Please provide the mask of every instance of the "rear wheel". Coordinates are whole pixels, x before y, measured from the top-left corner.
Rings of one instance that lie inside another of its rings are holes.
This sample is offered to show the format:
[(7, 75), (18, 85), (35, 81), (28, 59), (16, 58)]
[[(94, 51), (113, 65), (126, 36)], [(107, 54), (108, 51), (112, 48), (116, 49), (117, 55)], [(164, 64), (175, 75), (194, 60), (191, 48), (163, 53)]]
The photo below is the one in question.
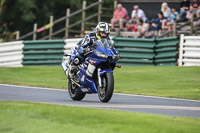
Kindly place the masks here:
[(68, 83), (68, 90), (70, 97), (74, 100), (80, 101), (85, 97), (86, 93), (84, 93), (80, 92), (80, 91), (77, 85), (73, 83), (69, 80)]
[(114, 87), (114, 80), (113, 73), (106, 73), (102, 76), (101, 83), (102, 81), (102, 85), (101, 89), (99, 86), (98, 89), (98, 95), (101, 102), (108, 102), (111, 98), (113, 93)]

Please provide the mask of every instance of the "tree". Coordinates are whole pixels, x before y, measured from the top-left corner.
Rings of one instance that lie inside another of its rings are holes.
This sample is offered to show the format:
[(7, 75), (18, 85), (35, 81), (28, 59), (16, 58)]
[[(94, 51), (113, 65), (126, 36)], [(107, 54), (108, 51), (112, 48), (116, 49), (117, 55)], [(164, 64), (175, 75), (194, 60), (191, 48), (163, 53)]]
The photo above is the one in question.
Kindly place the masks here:
[[(52, 1), (40, 0), (3, 0), (4, 2), (1, 6), (0, 10), (2, 14), (0, 14), (0, 24), (6, 24), (7, 26), (7, 30), (11, 32), (18, 30), (23, 34), (28, 32), (32, 30), (33, 27), (32, 27), (35, 22), (37, 21), (38, 25), (43, 25), (49, 22), (49, 16), (53, 15), (57, 18), (64, 16), (66, 8), (73, 7), (73, 9), (78, 9), (76, 8), (81, 7), (81, 3), (76, 0), (70, 1), (72, 0), (50, 0)], [(5, 10), (2, 12), (3, 7)], [(80, 3), (80, 5), (78, 4), (76, 3)]]
[[(14, 32), (18, 30), (19, 30), (21, 35), (25, 34), (33, 30), (33, 24), (36, 23), (38, 24), (38, 27), (40, 27), (48, 23), (49, 23), (49, 18), (52, 14), (53, 15), (55, 20), (61, 17), (65, 16), (66, 10), (68, 8), (70, 8), (72, 13), (73, 12), (82, 8), (82, 1), (84, 0), (48, 0), (50, 1), (44, 0), (1, 0), (0, 11), (0, 25), (4, 25), (6, 27), (6, 31), (9, 32)], [(87, 0), (87, 5), (88, 5), (97, 1), (91, 0)], [(113, 0), (105, 0), (107, 3), (112, 2), (113, 5)]]

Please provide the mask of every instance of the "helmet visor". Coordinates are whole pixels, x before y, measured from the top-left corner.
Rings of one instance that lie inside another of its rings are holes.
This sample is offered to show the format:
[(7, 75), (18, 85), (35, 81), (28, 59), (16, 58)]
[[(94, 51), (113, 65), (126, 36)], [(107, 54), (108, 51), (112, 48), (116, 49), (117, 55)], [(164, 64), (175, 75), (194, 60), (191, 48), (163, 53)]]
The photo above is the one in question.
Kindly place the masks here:
[(102, 32), (100, 31), (99, 33), (100, 37), (105, 38), (109, 37), (108, 36), (108, 33)]

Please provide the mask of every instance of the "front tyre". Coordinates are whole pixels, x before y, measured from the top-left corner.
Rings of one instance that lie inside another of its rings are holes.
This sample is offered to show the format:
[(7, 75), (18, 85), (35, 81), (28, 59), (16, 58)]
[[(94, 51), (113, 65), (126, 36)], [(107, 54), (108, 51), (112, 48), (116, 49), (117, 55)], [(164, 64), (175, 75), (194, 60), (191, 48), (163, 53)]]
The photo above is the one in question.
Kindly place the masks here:
[(79, 89), (78, 90), (78, 86), (70, 81), (70, 78), (68, 81), (68, 91), (71, 98), (71, 99), (75, 100), (80, 101), (85, 97), (86, 93), (81, 93)]
[(102, 81), (102, 85), (101, 89), (99, 86), (98, 89), (98, 96), (100, 100), (100, 101), (105, 103), (109, 101), (111, 98), (113, 93), (114, 87), (114, 78), (113, 73), (112, 73), (108, 72), (110, 73), (106, 73), (102, 76), (101, 83)]

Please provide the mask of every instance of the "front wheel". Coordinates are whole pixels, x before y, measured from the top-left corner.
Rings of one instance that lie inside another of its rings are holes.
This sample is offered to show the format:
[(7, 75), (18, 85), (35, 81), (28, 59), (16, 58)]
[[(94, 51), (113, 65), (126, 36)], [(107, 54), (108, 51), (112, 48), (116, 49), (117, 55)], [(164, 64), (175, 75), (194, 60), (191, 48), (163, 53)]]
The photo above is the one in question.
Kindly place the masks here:
[(68, 85), (68, 90), (70, 97), (74, 100), (80, 101), (85, 97), (86, 93), (79, 92), (81, 91), (79, 90), (77, 85), (71, 82), (69, 78)]
[(108, 72), (110, 73), (105, 73), (102, 77), (101, 79), (102, 85), (101, 89), (99, 86), (98, 89), (98, 95), (101, 102), (108, 102), (111, 98), (113, 93), (114, 87), (114, 78), (113, 73), (112, 73)]

